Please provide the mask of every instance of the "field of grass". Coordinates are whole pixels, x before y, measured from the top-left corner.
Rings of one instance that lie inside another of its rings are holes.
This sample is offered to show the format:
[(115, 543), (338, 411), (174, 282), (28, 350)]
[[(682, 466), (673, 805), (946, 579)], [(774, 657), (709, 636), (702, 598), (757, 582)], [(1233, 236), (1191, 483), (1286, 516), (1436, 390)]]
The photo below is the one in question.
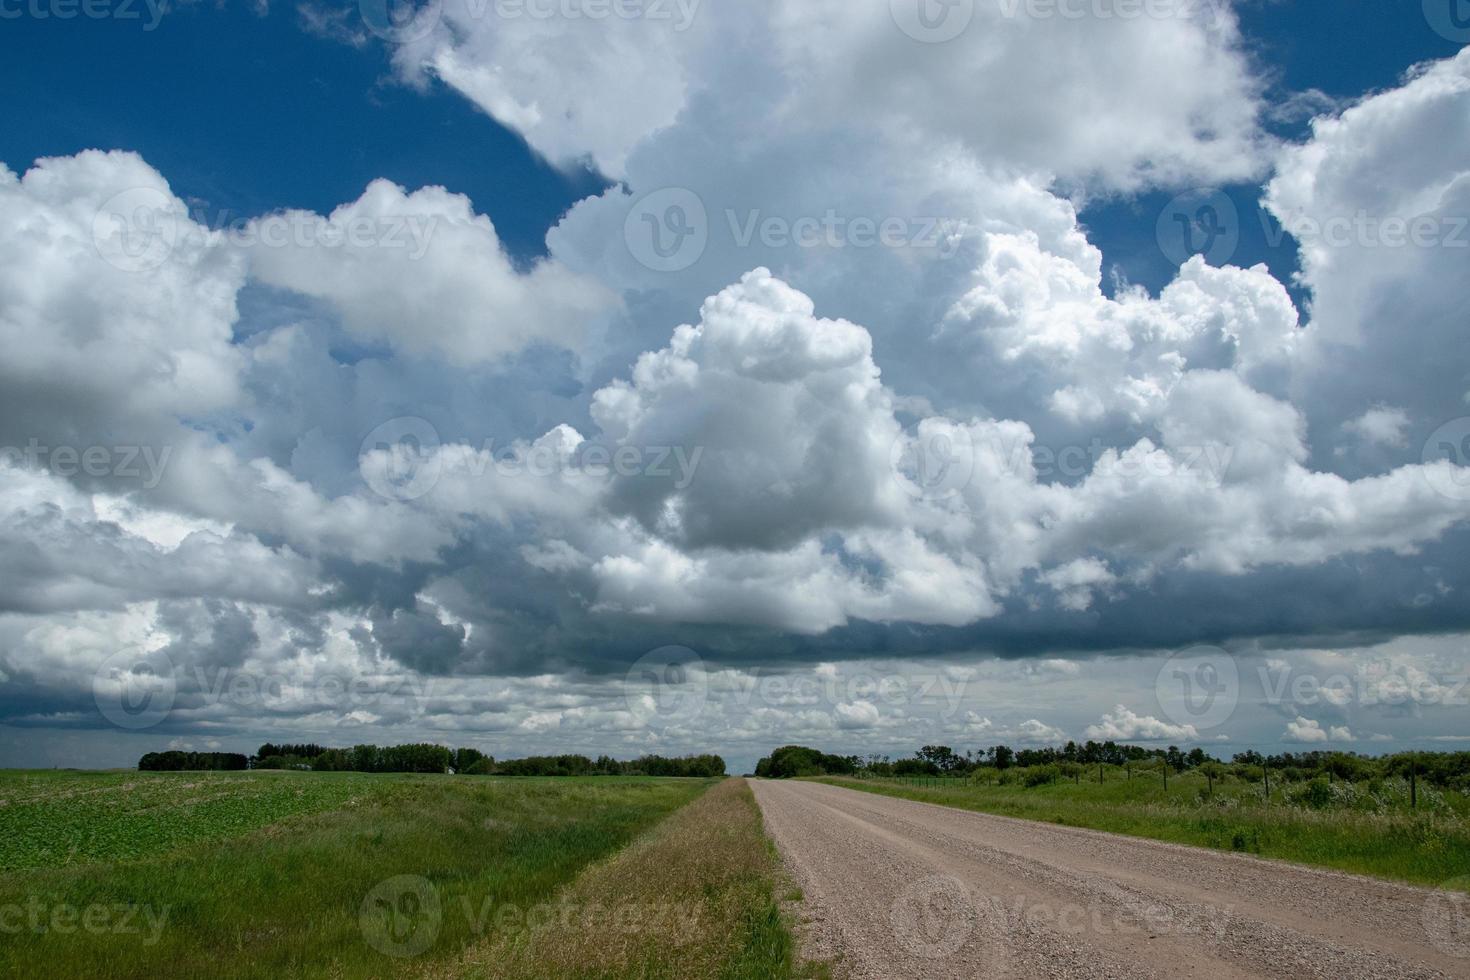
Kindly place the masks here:
[(1302, 785), (1274, 786), (1268, 801), (1259, 783), (1216, 779), (1212, 792), (1203, 774), (1171, 775), (1166, 791), (1157, 773), (1137, 773), (1129, 780), (1119, 770), (1110, 770), (1101, 784), (1093, 777), (1026, 786), (1020, 781), (1004, 785), (963, 780), (913, 780), (825, 777), (822, 781), (876, 793), (991, 813), (1263, 856), (1432, 886), (1470, 873), (1470, 804), (1461, 794), (1422, 789), (1418, 810), (1407, 807), (1407, 788), (1392, 783), (1376, 786), (1336, 783), (1317, 793)]
[(627, 849), (587, 870), (559, 899), (537, 927), (473, 945), (459, 962), (438, 962), (428, 971), (429, 976), (503, 980), (532, 980), (546, 977), (765, 980), (811, 975), (811, 964), (798, 969), (792, 937), (777, 902), (783, 879), (779, 859), (763, 832), (761, 813), (745, 781), (731, 778), (678, 812)]
[(546, 779), (273, 772), (269, 773), (0, 773), (0, 839), (7, 870), (0, 871), (0, 977), (389, 977), (457, 956), (472, 943), (486, 943), (527, 928), (524, 918), (487, 913), (546, 904), (592, 863), (607, 858), (714, 785), (711, 781), (617, 777)]
[(172, 774), (38, 770), (34, 771), (0, 771), (0, 872), (28, 868), (51, 868), (96, 861), (136, 859), (173, 850), (187, 844), (235, 837), (288, 817), (354, 805), (378, 784), (332, 777), (304, 781), (285, 773), (246, 773)]

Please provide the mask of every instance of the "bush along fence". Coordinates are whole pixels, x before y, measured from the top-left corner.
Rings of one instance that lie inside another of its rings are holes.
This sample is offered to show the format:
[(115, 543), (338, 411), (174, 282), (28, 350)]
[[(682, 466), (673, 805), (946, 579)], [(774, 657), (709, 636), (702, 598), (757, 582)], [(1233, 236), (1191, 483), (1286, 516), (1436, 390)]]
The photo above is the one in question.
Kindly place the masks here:
[(924, 746), (909, 758), (841, 756), (802, 746), (783, 746), (759, 761), (754, 774), (771, 779), (831, 775), (884, 780), (922, 788), (949, 789), (977, 785), (1036, 787), (1058, 783), (1103, 783), (1121, 780), (1151, 780), (1167, 791), (1171, 781), (1187, 776), (1205, 797), (1212, 797), (1220, 784), (1255, 784), (1265, 803), (1275, 796), (1298, 805), (1317, 807), (1361, 797), (1395, 801), (1413, 809), (1436, 804), (1443, 792), (1470, 793), (1470, 752), (1406, 752), (1374, 757), (1345, 752), (1317, 751), (1266, 755), (1252, 749), (1237, 753), (1227, 763), (1198, 748), (1185, 752), (1174, 746), (1163, 749), (1103, 742), (1067, 743), (1064, 747), (1015, 750), (1003, 745), (959, 754), (947, 746)]

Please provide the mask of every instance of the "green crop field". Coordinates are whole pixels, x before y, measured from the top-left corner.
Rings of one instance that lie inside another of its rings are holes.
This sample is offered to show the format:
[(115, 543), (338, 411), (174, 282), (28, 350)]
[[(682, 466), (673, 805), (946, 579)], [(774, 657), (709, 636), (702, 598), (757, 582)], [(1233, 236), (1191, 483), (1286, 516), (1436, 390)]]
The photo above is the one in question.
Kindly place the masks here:
[(306, 780), (287, 773), (208, 773), (166, 774), (127, 772), (0, 771), (0, 871), (28, 868), (53, 868), (94, 861), (135, 859), (166, 852), (186, 844), (236, 836), (285, 818), (353, 805), (383, 788), (381, 778), (368, 779), (331, 775)]
[(1210, 781), (1198, 772), (1169, 776), (1167, 789), (1156, 771), (1129, 773), (1108, 765), (1099, 784), (1095, 767), (1070, 779), (1055, 779), (1047, 766), (1010, 771), (1002, 783), (992, 771), (982, 779), (918, 777), (882, 778), (823, 777), (822, 781), (877, 793), (991, 813), (1269, 857), (1429, 885), (1470, 874), (1470, 803), (1463, 794), (1419, 785), (1411, 808), (1408, 783), (1394, 779), (1351, 782), (1275, 783), (1268, 798), (1262, 782), (1228, 776)]
[[(458, 962), (468, 949), (511, 943), (518, 932), (538, 929), (533, 910), (545, 908), (589, 867), (616, 854), (718, 781), (630, 777), (512, 778), (284, 772), (168, 773), (3, 772), (0, 786), (0, 976), (55, 977), (235, 977), (396, 976)], [(774, 883), (757, 875), (743, 887), (769, 891)]]

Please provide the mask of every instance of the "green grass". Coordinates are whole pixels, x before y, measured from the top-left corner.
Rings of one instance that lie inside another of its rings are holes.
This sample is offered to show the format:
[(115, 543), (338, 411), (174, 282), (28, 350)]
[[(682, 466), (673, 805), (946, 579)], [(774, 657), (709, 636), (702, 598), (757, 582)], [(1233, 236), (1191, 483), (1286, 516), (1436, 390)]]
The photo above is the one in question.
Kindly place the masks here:
[[(710, 781), (607, 777), (555, 779), (300, 773), (2, 774), (0, 782), (0, 845), (18, 866), (0, 875), (0, 976), (36, 977), (387, 977), (458, 953), (471, 943), (523, 926), (514, 920), (504, 923), (486, 910), (543, 904), (591, 863), (610, 855), (709, 788)], [(377, 885), (401, 875), (415, 876), (438, 902), (438, 916), (401, 902), (387, 921), (368, 899)], [(412, 961), (386, 955), (367, 941), (373, 922), (396, 928), (389, 938), (433, 939)]]
[(1136, 773), (1131, 780), (1115, 769), (1098, 785), (1095, 770), (1079, 784), (1067, 780), (1030, 787), (950, 781), (941, 786), (910, 785), (895, 780), (828, 777), (822, 781), (875, 793), (1003, 815), (1262, 856), (1432, 886), (1470, 873), (1470, 807), (1460, 794), (1425, 791), (1424, 809), (1409, 810), (1396, 785), (1380, 786), (1375, 796), (1365, 787), (1335, 786), (1328, 804), (1318, 807), (1301, 804), (1303, 785), (1274, 786), (1270, 802), (1264, 800), (1259, 783), (1217, 779), (1212, 796), (1202, 775), (1171, 776), (1166, 792), (1157, 773)]

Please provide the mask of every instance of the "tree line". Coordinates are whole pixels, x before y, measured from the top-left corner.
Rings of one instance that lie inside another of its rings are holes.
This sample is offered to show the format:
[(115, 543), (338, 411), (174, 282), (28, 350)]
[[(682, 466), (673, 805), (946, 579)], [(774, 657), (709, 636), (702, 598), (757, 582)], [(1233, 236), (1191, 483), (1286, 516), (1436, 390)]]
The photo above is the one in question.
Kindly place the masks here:
[(223, 771), (244, 770), (249, 767), (249, 757), (239, 753), (211, 752), (172, 751), (146, 753), (139, 760), (138, 767), (139, 771)]
[(1065, 746), (1016, 749), (1003, 745), (960, 753), (945, 745), (924, 745), (910, 757), (895, 759), (880, 754), (866, 757), (832, 755), (805, 746), (785, 745), (757, 763), (755, 775), (770, 778), (828, 775), (975, 777), (1020, 770), (1029, 784), (1032, 777), (1043, 782), (1063, 776), (1081, 779), (1081, 772), (1100, 766), (1185, 773), (1194, 769), (1211, 776), (1267, 770), (1288, 781), (1333, 778), (1354, 782), (1385, 778), (1418, 779), (1442, 788), (1470, 790), (1470, 752), (1406, 752), (1374, 757), (1339, 751), (1286, 752), (1268, 755), (1252, 750), (1236, 753), (1228, 764), (1199, 747), (1183, 752), (1176, 746), (1149, 748), (1110, 741), (1067, 742)]
[(538, 756), (500, 761), (474, 748), (451, 748), (431, 743), (414, 743), (390, 746), (358, 745), (348, 748), (331, 748), (311, 743), (263, 743), (255, 754), (180, 751), (150, 752), (139, 758), (139, 771), (298, 770), (328, 772), (344, 771), (378, 773), (456, 773), (474, 775), (537, 776), (627, 775), (690, 777), (721, 777), (727, 772), (724, 760), (719, 755), (705, 754), (673, 758), (649, 755), (622, 762), (604, 754), (595, 760), (582, 755)]

